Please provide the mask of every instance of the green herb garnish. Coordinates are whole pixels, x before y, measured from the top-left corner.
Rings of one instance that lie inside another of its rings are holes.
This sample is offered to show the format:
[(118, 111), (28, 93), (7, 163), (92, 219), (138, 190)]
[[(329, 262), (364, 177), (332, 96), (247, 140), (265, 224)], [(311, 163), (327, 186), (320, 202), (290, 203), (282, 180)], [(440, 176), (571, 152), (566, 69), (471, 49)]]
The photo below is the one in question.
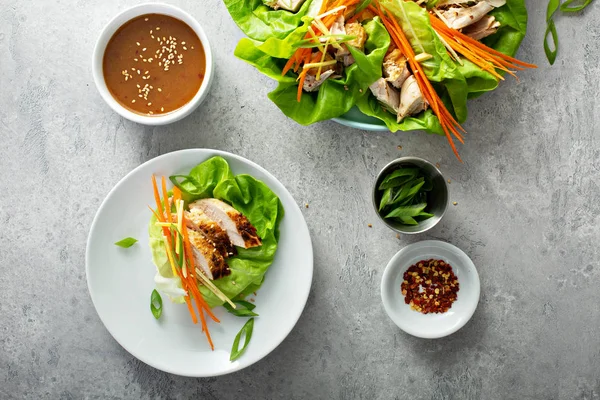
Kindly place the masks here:
[[(230, 356), (230, 361), (234, 361), (242, 355), (248, 345), (252, 335), (253, 330), (254, 318), (250, 318), (238, 333), (235, 337)], [(244, 343), (241, 349), (239, 348), (239, 344), (241, 340), (242, 335), (245, 335)]]
[(566, 0), (560, 7), (560, 11), (565, 12), (577, 12), (582, 10), (590, 4), (593, 0), (580, 0), (578, 1), (582, 3), (582, 4), (571, 6), (572, 2), (577, 2), (578, 0)]
[(128, 237), (114, 243), (116, 245), (123, 248), (128, 248), (134, 245), (138, 240), (134, 238), (130, 237)]
[(155, 319), (159, 319), (162, 313), (162, 299), (160, 295), (155, 288), (152, 292), (151, 297), (150, 307), (151, 311), (155, 318)]
[(249, 302), (242, 300), (232, 300), (233, 303), (240, 307), (234, 309), (230, 304), (226, 303), (223, 304), (227, 311), (233, 315), (241, 317), (253, 317), (259, 315), (252, 311), (256, 306)]
[[(550, 64), (553, 65), (557, 56), (558, 48), (558, 36), (555, 24), (553, 18), (555, 13), (560, 9), (561, 12), (567, 12), (572, 13), (581, 11), (594, 1), (592, 0), (567, 0), (561, 4), (561, 0), (550, 0), (548, 3), (546, 17), (547, 26), (544, 37), (544, 50)], [(554, 50), (552, 50), (548, 41), (549, 34), (551, 36)], [(574, 3), (582, 3), (577, 5), (571, 5)]]
[(427, 192), (431, 191), (433, 187), (431, 180), (427, 177), (423, 175), (422, 171), (417, 168), (399, 168), (386, 175), (378, 187), (379, 191), (383, 191), (378, 208), (381, 215), (387, 219), (393, 219), (405, 225), (418, 225), (418, 223), (433, 216), (433, 214), (426, 212), (427, 204)]

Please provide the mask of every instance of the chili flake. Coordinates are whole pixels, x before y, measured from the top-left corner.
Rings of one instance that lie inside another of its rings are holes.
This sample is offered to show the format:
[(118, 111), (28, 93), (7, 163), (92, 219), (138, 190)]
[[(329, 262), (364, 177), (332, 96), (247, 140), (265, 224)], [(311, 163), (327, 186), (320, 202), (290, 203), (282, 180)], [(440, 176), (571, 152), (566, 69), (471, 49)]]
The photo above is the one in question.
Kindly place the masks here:
[(401, 286), (402, 293), (405, 298), (405, 303), (410, 305), (412, 309), (420, 312), (424, 314), (433, 313), (443, 313), (449, 310), (456, 299), (459, 288), (458, 280), (452, 269), (451, 265), (441, 260), (430, 259), (420, 261), (407, 269), (403, 276), (404, 280)]

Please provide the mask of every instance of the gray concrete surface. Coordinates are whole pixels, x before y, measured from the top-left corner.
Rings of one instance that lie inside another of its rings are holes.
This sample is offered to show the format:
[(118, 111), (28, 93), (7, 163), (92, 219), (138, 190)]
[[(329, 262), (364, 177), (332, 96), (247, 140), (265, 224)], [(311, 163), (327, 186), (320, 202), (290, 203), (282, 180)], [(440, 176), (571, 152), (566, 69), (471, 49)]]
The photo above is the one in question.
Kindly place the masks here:
[[(519, 54), (522, 59), (537, 63), (541, 68), (520, 74), (521, 83), (508, 79), (497, 91), (471, 103), (467, 142), (460, 150), (466, 164), (457, 163), (443, 138), (419, 133), (372, 133), (349, 129), (329, 121), (305, 128), (283, 117), (265, 96), (274, 84), (231, 55), (240, 35), (220, 0), (171, 1), (192, 13), (201, 22), (214, 45), (218, 70), (212, 91), (202, 108), (180, 123), (160, 128), (143, 127), (120, 118), (103, 103), (92, 81), (90, 62), (94, 41), (107, 20), (136, 1), (114, 0), (66, 1), (0, 1), (0, 190), (0, 263), (0, 399), (98, 399), (153, 398), (176, 399), (600, 399), (599, 210), (600, 39), (600, 7), (594, 3), (583, 15), (557, 18), (562, 48), (556, 65), (549, 67), (542, 50), (546, 1), (529, 1), (530, 29)], [(116, 343), (99, 320), (87, 291), (84, 261), (86, 238), (96, 210), (113, 185), (132, 168), (162, 153), (193, 147), (217, 148), (243, 155), (270, 170), (285, 184), (302, 208), (316, 247), (314, 285), (305, 311), (293, 332), (275, 351), (254, 366), (233, 375), (208, 379), (188, 379), (162, 373), (136, 360)], [(383, 269), (392, 255), (408, 243), (431, 238), (446, 240), (465, 250), (478, 266), (482, 287), (480, 304), (470, 324), (449, 338), (429, 341), (404, 335), (388, 318), (381, 305), (379, 287)], [(401, 155), (417, 155), (439, 163), (451, 181), (451, 201), (456, 201), (441, 224), (427, 234), (399, 239), (376, 219), (369, 200), (373, 178), (383, 165)]]

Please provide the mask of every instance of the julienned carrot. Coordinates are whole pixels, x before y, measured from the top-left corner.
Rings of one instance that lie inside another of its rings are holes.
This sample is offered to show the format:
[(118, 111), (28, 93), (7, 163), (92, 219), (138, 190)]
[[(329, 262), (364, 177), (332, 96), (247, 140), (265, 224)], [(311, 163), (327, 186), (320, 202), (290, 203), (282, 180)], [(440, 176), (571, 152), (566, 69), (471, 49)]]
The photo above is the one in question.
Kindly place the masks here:
[[(150, 208), (159, 222), (166, 222), (163, 212), (163, 208), (160, 195), (156, 181), (155, 175), (152, 175), (152, 180), (154, 195), (155, 200), (157, 208), (156, 212)], [(170, 231), (167, 227), (163, 227), (163, 234), (167, 239), (170, 246), (172, 246)]]
[(166, 180), (164, 176), (162, 176), (161, 179), (161, 184), (162, 188), (164, 205), (165, 209), (165, 218), (166, 222), (172, 222), (171, 207), (169, 202), (168, 193), (166, 187)]
[[(467, 54), (460, 52), (469, 59), (469, 53), (474, 54), (491, 63), (497, 68), (504, 70), (514, 75), (508, 68), (520, 70), (527, 68), (537, 68), (537, 65), (526, 63), (493, 49), (453, 28), (449, 28), (445, 23), (430, 13), (430, 19), (433, 27), (438, 33), (442, 32), (451, 38), (448, 42), (451, 47), (454, 47), (458, 44)], [(467, 48), (467, 44), (471, 46), (471, 48)]]
[[(157, 207), (157, 211), (158, 215), (163, 215), (162, 206), (159, 192), (156, 180), (155, 175), (152, 175), (152, 179), (153, 189), (154, 196)], [(161, 222), (165, 222), (163, 221), (161, 220)]]
[(198, 322), (197, 317), (193, 308), (189, 295), (187, 295), (183, 297), (185, 300), (193, 322), (195, 324), (199, 323)]

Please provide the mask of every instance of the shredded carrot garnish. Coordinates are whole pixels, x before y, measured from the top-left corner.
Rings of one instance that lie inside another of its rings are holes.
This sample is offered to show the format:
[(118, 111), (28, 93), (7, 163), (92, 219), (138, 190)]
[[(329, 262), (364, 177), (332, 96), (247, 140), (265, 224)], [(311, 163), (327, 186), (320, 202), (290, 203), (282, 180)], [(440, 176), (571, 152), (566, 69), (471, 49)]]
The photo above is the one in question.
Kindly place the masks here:
[(518, 70), (522, 70), (525, 68), (537, 68), (536, 65), (523, 62), (493, 49), (455, 29), (450, 28), (442, 21), (430, 13), (430, 18), (432, 25), (438, 34), (447, 42), (450, 47), (481, 68), (494, 76), (498, 79), (504, 79), (495, 69), (503, 70), (516, 78), (516, 74), (509, 69)]
[[(194, 324), (198, 324), (198, 319), (192, 303), (192, 297), (196, 305), (198, 314), (200, 318), (202, 329), (212, 350), (214, 350), (214, 345), (208, 329), (205, 313), (214, 321), (220, 323), (204, 299), (198, 287), (198, 282), (193, 272), (195, 269), (193, 253), (186, 225), (185, 214), (182, 214), (182, 220), (181, 235), (183, 239), (183, 249), (182, 254), (178, 254), (174, 246), (173, 234), (176, 234), (176, 229), (168, 226), (163, 226), (163, 232), (167, 255), (175, 276), (180, 278), (182, 287), (186, 292), (184, 298)], [(165, 177), (161, 178), (162, 199), (154, 174), (152, 177), (153, 191), (157, 209), (155, 210), (149, 207), (152, 212), (160, 223), (170, 223), (174, 222), (171, 211)], [(179, 188), (173, 187), (173, 203), (181, 202), (182, 193)], [(191, 272), (186, 275), (182, 269), (177, 267), (177, 262), (189, 265)]]

